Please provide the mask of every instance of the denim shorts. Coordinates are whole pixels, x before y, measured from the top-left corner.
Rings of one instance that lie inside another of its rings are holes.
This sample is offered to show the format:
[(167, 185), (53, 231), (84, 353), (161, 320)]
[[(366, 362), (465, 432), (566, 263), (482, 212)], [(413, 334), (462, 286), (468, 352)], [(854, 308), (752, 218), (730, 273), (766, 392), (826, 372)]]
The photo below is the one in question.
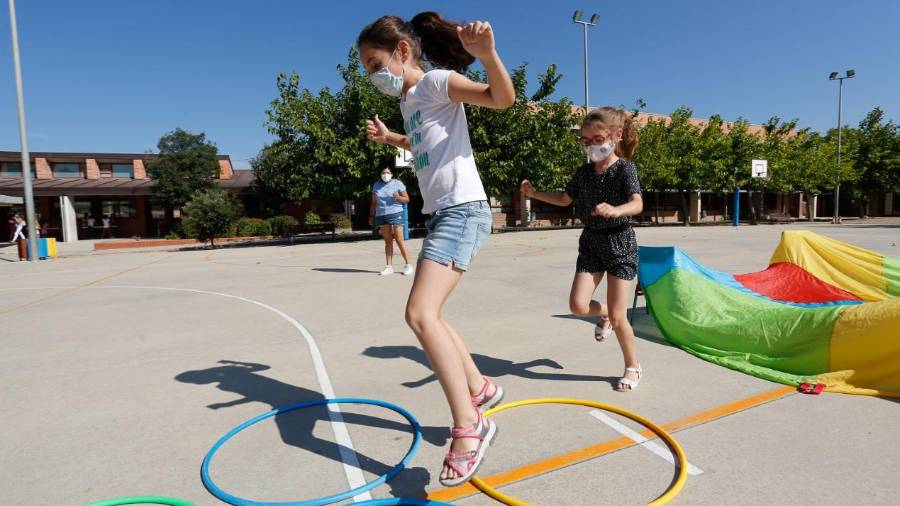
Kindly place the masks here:
[(486, 238), (491, 233), (492, 223), (491, 211), (487, 201), (474, 201), (446, 208), (435, 212), (426, 223), (428, 234), (424, 240), (420, 254), (420, 259), (428, 259), (444, 265), (452, 265), (459, 270), (466, 271)]
[(376, 216), (375, 222), (377, 226), (387, 225), (398, 226), (403, 225), (403, 215), (402, 211), (397, 213), (387, 214), (386, 215)]

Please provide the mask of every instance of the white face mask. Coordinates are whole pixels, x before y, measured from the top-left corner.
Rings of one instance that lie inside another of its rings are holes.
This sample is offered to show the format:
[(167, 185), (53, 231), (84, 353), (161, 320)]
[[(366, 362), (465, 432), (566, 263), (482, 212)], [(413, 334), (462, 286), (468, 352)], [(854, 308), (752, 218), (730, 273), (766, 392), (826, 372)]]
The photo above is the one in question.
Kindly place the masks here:
[(388, 182), (392, 179), (392, 175), (390, 174), (381, 174), (381, 178), (383, 182), (387, 183)]
[[(394, 97), (399, 97), (402, 93), (405, 70), (404, 66), (401, 75), (394, 74), (389, 70), (389, 65), (385, 65), (385, 67), (369, 75), (369, 79), (378, 90), (387, 95)], [(393, 59), (396, 49), (392, 53), (389, 62)]]
[(612, 141), (608, 141), (602, 144), (586, 146), (585, 151), (592, 162), (597, 162), (605, 160), (614, 153), (614, 146)]

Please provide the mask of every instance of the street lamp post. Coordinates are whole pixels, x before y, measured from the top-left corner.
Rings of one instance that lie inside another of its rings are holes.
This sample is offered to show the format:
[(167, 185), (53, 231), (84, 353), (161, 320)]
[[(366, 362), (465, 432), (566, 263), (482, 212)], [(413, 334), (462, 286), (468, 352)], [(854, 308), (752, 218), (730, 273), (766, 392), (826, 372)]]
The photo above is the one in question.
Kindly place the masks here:
[(9, 7), (15, 80), (16, 85), (21, 149), (22, 172), (24, 181), (24, 198), (28, 235), (26, 243), (27, 247), (27, 256), (29, 261), (37, 259), (37, 241), (34, 202), (31, 175), (30, 153), (28, 149), (23, 90), (15, 8), (15, 0), (8, 0)]
[(589, 87), (588, 64), (588, 36), (587, 31), (588, 27), (596, 26), (599, 20), (599, 14), (593, 13), (589, 21), (587, 21), (582, 19), (583, 12), (577, 9), (573, 15), (572, 19), (574, 23), (582, 25), (583, 29), (584, 53), (584, 103), (585, 113), (587, 113), (589, 109)]
[(842, 90), (843, 80), (855, 77), (855, 70), (849, 69), (843, 77), (838, 77), (838, 72), (832, 72), (829, 76), (829, 80), (839, 80), (838, 117), (837, 157), (838, 177), (835, 187), (834, 202), (833, 224), (839, 224), (841, 221), (839, 211), (840, 179), (841, 148), (842, 130)]

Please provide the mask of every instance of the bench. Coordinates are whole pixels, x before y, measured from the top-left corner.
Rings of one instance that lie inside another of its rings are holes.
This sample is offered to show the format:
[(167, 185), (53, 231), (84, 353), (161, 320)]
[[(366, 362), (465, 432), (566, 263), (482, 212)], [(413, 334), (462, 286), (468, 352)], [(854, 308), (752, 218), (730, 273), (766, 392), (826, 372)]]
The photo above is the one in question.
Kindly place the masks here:
[[(670, 221), (678, 221), (678, 216), (679, 212), (677, 210), (665, 209), (659, 209), (659, 221), (662, 223)], [(648, 208), (646, 204), (639, 218), (639, 222), (655, 222), (656, 210), (652, 207)]]
[(333, 223), (327, 222), (329, 223), (309, 224), (302, 224), (291, 228), (290, 235), (292, 243), (295, 237), (305, 234), (314, 233), (318, 233), (324, 235), (330, 232), (332, 241), (334, 241), (336, 236), (336, 228)]

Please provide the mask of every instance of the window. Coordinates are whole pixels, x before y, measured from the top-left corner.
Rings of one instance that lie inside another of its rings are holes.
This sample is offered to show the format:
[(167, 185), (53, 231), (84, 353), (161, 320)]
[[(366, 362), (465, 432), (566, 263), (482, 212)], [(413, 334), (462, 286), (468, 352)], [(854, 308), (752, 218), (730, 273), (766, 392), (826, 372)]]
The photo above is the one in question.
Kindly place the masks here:
[(54, 177), (61, 178), (81, 177), (81, 172), (80, 167), (78, 163), (54, 163), (52, 168)]
[(80, 219), (86, 220), (91, 215), (92, 209), (92, 203), (89, 201), (78, 200), (77, 197), (73, 204), (76, 216)]
[(133, 218), (136, 216), (136, 212), (133, 200), (126, 200), (106, 200), (102, 201), (102, 213), (112, 218)]
[[(2, 162), (0, 165), (0, 177), (23, 177), (21, 166), (21, 162)], [(31, 174), (34, 179), (36, 176), (36, 169), (34, 164), (32, 162), (31, 167)]]
[(125, 164), (118, 164), (114, 163), (112, 166), (112, 177), (121, 178), (133, 178), (134, 169), (133, 164), (129, 163)]

